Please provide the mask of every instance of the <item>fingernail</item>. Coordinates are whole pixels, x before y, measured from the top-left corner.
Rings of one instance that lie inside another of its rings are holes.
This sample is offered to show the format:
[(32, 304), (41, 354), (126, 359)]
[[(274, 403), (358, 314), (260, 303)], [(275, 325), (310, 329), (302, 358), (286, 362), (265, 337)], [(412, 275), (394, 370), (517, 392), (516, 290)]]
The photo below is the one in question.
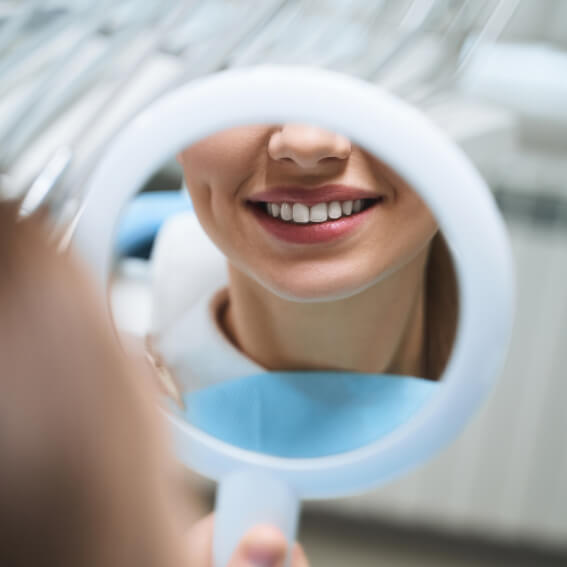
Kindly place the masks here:
[(247, 560), (250, 566), (251, 567), (275, 567), (279, 566), (281, 558), (280, 553), (276, 551), (271, 551), (263, 549), (253, 550), (253, 549), (248, 551), (247, 556)]
[(242, 557), (248, 566), (253, 567), (279, 567), (284, 561), (286, 554), (287, 546), (287, 542), (284, 535), (277, 529), (271, 526), (257, 526), (247, 533), (242, 544)]

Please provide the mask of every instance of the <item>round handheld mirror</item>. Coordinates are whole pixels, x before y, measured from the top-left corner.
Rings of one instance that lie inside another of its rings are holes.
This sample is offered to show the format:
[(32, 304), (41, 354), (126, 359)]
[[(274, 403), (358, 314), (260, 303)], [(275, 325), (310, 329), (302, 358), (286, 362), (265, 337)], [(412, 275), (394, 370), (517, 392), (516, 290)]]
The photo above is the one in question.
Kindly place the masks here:
[[(427, 459), (458, 434), (484, 398), (503, 362), (511, 329), (514, 293), (511, 256), (506, 233), (488, 188), (460, 150), (417, 111), (374, 86), (324, 70), (280, 67), (232, 70), (184, 86), (155, 102), (114, 139), (90, 180), (85, 206), (74, 239), (105, 289), (112, 265), (114, 237), (120, 214), (127, 201), (165, 160), (177, 155), (191, 193), (195, 222), (229, 260), (228, 295), (215, 294), (216, 316), (211, 324), (206, 307), (200, 310), (206, 328), (181, 315), (159, 328), (157, 346), (181, 391), (182, 408), (172, 404), (168, 414), (179, 458), (193, 469), (220, 482), (214, 545), (215, 565), (225, 565), (240, 537), (256, 522), (275, 523), (293, 540), (300, 499), (334, 497), (361, 491), (395, 477)], [(194, 282), (206, 281), (209, 253), (194, 257), (190, 269)], [(432, 268), (445, 274), (435, 303), (428, 303)], [(182, 375), (184, 352), (200, 353), (187, 380)], [(224, 333), (224, 348), (241, 354), (227, 359), (210, 336)], [(220, 378), (212, 383), (202, 379), (208, 363)], [(199, 247), (198, 238), (188, 238), (184, 246)], [(322, 342), (334, 336), (332, 348)]]

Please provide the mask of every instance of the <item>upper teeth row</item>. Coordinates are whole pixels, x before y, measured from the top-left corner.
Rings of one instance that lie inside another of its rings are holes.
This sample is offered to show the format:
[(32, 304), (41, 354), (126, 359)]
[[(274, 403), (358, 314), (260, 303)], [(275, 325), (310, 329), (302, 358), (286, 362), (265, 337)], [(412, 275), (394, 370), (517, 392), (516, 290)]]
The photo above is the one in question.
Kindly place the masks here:
[(343, 216), (347, 216), (354, 212), (360, 212), (362, 207), (362, 200), (359, 199), (340, 202), (336, 201), (319, 203), (310, 207), (301, 203), (283, 203), (279, 204), (275, 203), (267, 203), (267, 210), (270, 215), (276, 218), (280, 218), (285, 221), (293, 221), (297, 223), (320, 222), (326, 222), (329, 218), (334, 220)]

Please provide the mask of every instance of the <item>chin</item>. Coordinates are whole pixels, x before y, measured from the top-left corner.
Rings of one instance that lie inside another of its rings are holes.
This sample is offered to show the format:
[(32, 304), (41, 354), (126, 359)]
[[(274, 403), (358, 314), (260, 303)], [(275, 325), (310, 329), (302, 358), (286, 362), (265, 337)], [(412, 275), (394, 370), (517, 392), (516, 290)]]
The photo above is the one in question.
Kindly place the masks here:
[(295, 278), (286, 277), (268, 281), (264, 280), (259, 282), (280, 298), (290, 301), (305, 303), (327, 302), (339, 300), (354, 296), (371, 286), (377, 280), (367, 281), (354, 280), (351, 273), (348, 277), (330, 277), (322, 272), (315, 277), (305, 275)]

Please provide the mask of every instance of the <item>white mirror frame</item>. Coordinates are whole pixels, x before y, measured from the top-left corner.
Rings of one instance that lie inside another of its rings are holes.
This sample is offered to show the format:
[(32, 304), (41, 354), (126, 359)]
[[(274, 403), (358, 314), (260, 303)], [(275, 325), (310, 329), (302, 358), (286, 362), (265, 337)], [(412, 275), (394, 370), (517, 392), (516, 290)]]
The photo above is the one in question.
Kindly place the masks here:
[(511, 333), (515, 298), (512, 256), (506, 231), (488, 187), (460, 149), (418, 111), (375, 86), (343, 75), (314, 68), (281, 66), (230, 70), (192, 82), (162, 97), (134, 119), (111, 143), (90, 179), (84, 208), (76, 226), (74, 240), (104, 290), (108, 284), (116, 230), (121, 210), (153, 172), (179, 150), (208, 135), (238, 125), (296, 122), (314, 124), (343, 134), (389, 165), (421, 195), (436, 217), (452, 251), (459, 285), (459, 319), (455, 345), (438, 391), (429, 404), (404, 425), (368, 446), (339, 455), (310, 459), (286, 459), (267, 456), (235, 448), (168, 414), (178, 457), (193, 470), (218, 481), (234, 470), (249, 469), (274, 475), (293, 486), (299, 497), (305, 499), (333, 497), (362, 491), (397, 476), (427, 459), (459, 434), (490, 389), (503, 364)]

